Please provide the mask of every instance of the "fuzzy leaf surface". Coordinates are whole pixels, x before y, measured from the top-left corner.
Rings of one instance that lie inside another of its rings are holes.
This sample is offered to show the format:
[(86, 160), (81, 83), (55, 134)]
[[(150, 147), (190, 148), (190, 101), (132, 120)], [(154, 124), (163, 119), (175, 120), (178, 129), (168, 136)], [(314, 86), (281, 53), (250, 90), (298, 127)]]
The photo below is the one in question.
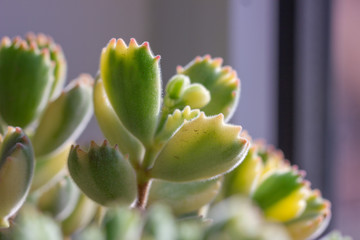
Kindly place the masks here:
[(110, 147), (105, 141), (103, 145), (99, 146), (93, 142), (88, 152), (84, 152), (77, 146), (72, 148), (69, 155), (68, 165), (70, 174), (74, 181), (87, 196), (101, 205), (112, 206), (123, 203), (128, 204), (134, 201), (136, 194), (136, 178), (135, 173), (127, 159), (121, 154), (117, 148)]
[(35, 156), (42, 156), (50, 154), (59, 150), (64, 146), (74, 141), (79, 136), (86, 126), (92, 114), (92, 78), (88, 75), (81, 75), (78, 79), (74, 80), (67, 88), (64, 93), (60, 95), (57, 99), (50, 103), (43, 114), (38, 127), (32, 139), (34, 146)]
[(159, 57), (154, 57), (147, 42), (139, 46), (134, 39), (131, 39), (129, 46), (126, 46), (122, 39), (116, 40), (112, 39), (106, 48), (103, 49), (100, 62), (101, 79), (103, 79), (105, 90), (114, 109), (120, 120), (128, 130), (147, 146), (151, 143), (155, 130), (160, 109), (161, 89), (161, 85), (159, 61)]
[(204, 113), (200, 113), (199, 117), (185, 123), (182, 126), (165, 145), (157, 157), (153, 167), (149, 172), (152, 177), (168, 181), (181, 182), (210, 179), (225, 173), (237, 166), (244, 158), (248, 150), (249, 144), (247, 140), (238, 136), (241, 130), (240, 126), (229, 125), (224, 123), (222, 115), (211, 117), (206, 117)]
[(0, 48), (0, 114), (2, 118), (8, 125), (17, 126), (24, 128), (34, 121), (44, 109), (49, 98), (52, 85), (54, 81), (53, 74), (53, 68), (51, 64), (49, 53), (47, 51), (41, 52), (36, 48), (30, 49), (26, 42), (17, 37), (12, 43), (8, 38), (3, 38)]

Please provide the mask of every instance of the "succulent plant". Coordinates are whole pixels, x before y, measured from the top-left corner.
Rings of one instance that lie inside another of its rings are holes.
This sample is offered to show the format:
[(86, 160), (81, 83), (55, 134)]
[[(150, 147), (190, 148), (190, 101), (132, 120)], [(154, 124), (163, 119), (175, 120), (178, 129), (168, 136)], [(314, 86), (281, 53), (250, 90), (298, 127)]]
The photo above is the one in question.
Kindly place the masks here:
[(267, 219), (277, 222), (282, 222), (288, 231), (292, 239), (313, 239), (317, 237), (324, 231), (328, 224), (331, 216), (330, 207), (330, 203), (322, 198), (319, 190), (311, 190), (310, 183), (304, 179), (305, 172), (298, 170), (296, 166), (290, 166), (289, 162), (285, 160), (281, 151), (275, 149), (271, 146), (267, 146), (264, 142), (253, 142), (250, 150), (243, 163), (237, 168), (229, 174), (225, 176), (224, 191), (224, 196), (227, 197), (236, 194), (241, 194), (250, 197), (263, 211)]
[[(222, 58), (197, 57), (184, 67), (178, 66), (176, 73), (163, 89), (161, 82), (160, 56), (154, 56), (147, 41), (140, 45), (133, 39), (127, 44), (121, 39), (112, 39), (102, 51), (100, 59), (99, 73), (94, 83), (90, 75), (83, 74), (63, 88), (66, 77), (66, 61), (60, 46), (44, 34), (28, 34), (24, 40), (19, 37), (12, 40), (6, 37), (2, 39), (0, 47), (0, 134), (4, 134), (4, 139), (0, 138), (0, 227), (11, 227), (0, 231), (0, 239), (60, 239), (89, 240), (93, 239), (164, 240), (260, 239), (295, 240), (316, 238), (324, 231), (331, 217), (330, 203), (321, 196), (320, 191), (311, 189), (308, 181), (304, 180), (305, 173), (285, 160), (282, 152), (262, 142), (253, 141), (242, 127), (228, 123), (236, 108), (240, 93), (240, 82), (235, 71), (230, 66), (222, 66)], [(100, 146), (92, 140), (88, 149), (74, 143), (91, 116), (92, 110), (106, 139)], [(335, 233), (323, 239), (343, 239)]]
[(63, 90), (66, 77), (66, 61), (60, 46), (54, 42), (52, 38), (43, 34), (37, 34), (29, 33), (26, 38), (16, 37), (12, 40), (6, 36), (1, 40), (0, 51), (0, 126), (1, 130), (9, 126), (19, 126), (29, 135), (33, 145), (36, 162), (34, 182), (31, 188), (32, 192), (42, 187), (47, 183), (55, 183), (61, 176), (66, 164), (67, 155), (71, 145), (84, 129), (92, 114), (91, 98), (92, 94), (92, 78), (88, 75), (81, 75)]

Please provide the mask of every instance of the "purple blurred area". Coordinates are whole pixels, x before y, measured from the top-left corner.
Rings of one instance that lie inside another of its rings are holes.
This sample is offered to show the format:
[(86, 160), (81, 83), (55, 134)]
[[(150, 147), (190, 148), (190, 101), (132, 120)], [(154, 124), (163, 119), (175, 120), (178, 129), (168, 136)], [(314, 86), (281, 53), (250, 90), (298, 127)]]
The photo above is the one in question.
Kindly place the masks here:
[(345, 232), (353, 235), (354, 239), (358, 239), (360, 235), (360, 173), (360, 73), (360, 2), (352, 0), (335, 0), (333, 10), (333, 58), (335, 78), (333, 93), (334, 98), (335, 120), (335, 129), (337, 136), (336, 166), (334, 166), (333, 175), (336, 180), (335, 190), (337, 203), (334, 221), (337, 227)]

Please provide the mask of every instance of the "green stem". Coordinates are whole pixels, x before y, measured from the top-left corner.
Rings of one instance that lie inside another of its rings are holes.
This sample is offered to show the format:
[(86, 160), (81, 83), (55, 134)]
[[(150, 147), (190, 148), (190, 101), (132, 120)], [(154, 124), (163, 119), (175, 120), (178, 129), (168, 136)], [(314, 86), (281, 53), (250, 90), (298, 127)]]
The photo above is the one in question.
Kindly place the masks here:
[(144, 158), (142, 164), (142, 169), (145, 171), (149, 170), (153, 164), (155, 160), (155, 158), (158, 153), (159, 149), (158, 149), (154, 146), (152, 146), (146, 149)]

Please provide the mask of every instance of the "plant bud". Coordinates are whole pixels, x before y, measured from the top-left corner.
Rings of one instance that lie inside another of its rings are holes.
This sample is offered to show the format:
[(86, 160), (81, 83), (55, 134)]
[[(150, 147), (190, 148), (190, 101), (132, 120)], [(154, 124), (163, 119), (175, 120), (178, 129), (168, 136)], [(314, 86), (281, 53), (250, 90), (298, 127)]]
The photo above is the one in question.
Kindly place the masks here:
[(12, 216), (22, 205), (28, 193), (33, 175), (34, 169), (34, 159), (32, 147), (29, 139), (20, 128), (7, 127), (9, 128), (3, 139), (0, 134), (0, 211), (0, 228), (9, 227), (8, 218)]
[(72, 82), (59, 97), (49, 104), (46, 109), (40, 120), (39, 125), (32, 139), (36, 156), (44, 156), (56, 152), (66, 145), (70, 144), (79, 136), (86, 126), (92, 115), (92, 87), (93, 79), (88, 75), (83, 74), (77, 79)]
[(129, 46), (127, 46), (122, 39), (112, 39), (107, 46), (102, 51), (100, 63), (100, 71), (106, 93), (113, 108), (123, 125), (146, 146), (151, 145), (152, 139), (157, 125), (158, 117), (160, 111), (161, 89), (159, 60), (159, 56), (154, 57), (147, 42), (139, 46), (134, 39), (130, 40)]
[(200, 110), (205, 112), (207, 116), (215, 115), (222, 113), (225, 117), (225, 121), (228, 121), (231, 117), (236, 107), (240, 93), (240, 81), (237, 76), (236, 72), (229, 67), (222, 67), (222, 58), (216, 58), (212, 59), (208, 54), (202, 58), (198, 57), (186, 66), (177, 68), (177, 73), (182, 74), (190, 78), (191, 83), (198, 83), (205, 87), (210, 92), (209, 103), (203, 106)]
[(25, 40), (18, 37), (8, 44), (4, 44), (5, 40), (0, 46), (0, 115), (7, 125), (18, 126), (24, 128), (38, 118), (44, 109), (49, 99), (52, 86), (54, 82), (54, 78), (53, 74), (54, 68), (51, 61), (48, 49), (39, 50), (37, 46), (29, 46)]
[(186, 76), (181, 74), (178, 74), (174, 76), (168, 81), (166, 88), (166, 95), (171, 99), (172, 99), (176, 100), (180, 98), (186, 88), (190, 85), (190, 81), (189, 77)]
[(199, 180), (204, 180), (216, 177), (229, 171), (241, 163), (247, 153), (249, 147), (249, 143), (246, 139), (239, 136), (241, 130), (241, 126), (236, 126), (225, 124), (222, 114), (212, 117), (205, 117), (203, 111), (198, 117), (190, 121), (186, 121), (182, 126), (171, 138), (162, 149), (155, 160), (154, 166), (149, 173), (151, 177), (164, 180), (178, 182), (194, 181)]
[(208, 104), (210, 100), (210, 94), (208, 90), (203, 86), (200, 84), (191, 84), (184, 92), (182, 96), (182, 99), (183, 105), (187, 106), (187, 105), (194, 109), (200, 109)]
[(131, 204), (135, 199), (137, 186), (135, 173), (127, 159), (120, 153), (117, 147), (113, 148), (108, 145), (106, 139), (103, 145), (99, 146), (92, 142), (89, 151), (85, 152), (78, 147), (80, 146), (72, 147), (69, 156), (68, 164), (70, 175), (82, 191), (90, 198), (100, 204), (106, 206), (112, 206), (123, 203), (126, 204)]

